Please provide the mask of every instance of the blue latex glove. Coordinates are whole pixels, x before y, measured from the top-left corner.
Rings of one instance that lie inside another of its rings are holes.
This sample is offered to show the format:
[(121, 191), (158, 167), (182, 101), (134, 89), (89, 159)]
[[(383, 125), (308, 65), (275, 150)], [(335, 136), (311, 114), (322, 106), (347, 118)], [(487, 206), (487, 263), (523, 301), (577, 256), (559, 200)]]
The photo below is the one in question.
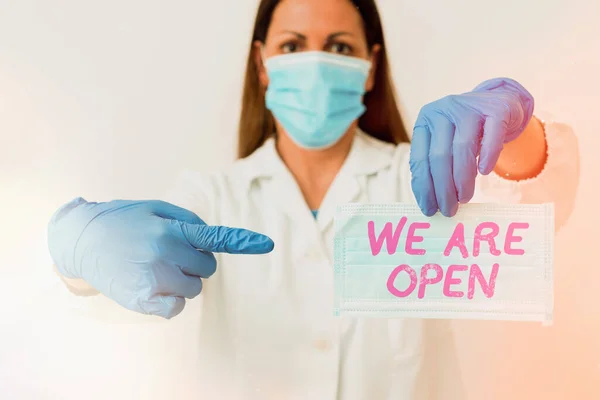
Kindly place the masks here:
[(498, 160), (504, 144), (516, 139), (525, 129), (533, 114), (534, 100), (531, 94), (516, 81), (505, 78), (498, 78), (483, 82), (470, 93), (448, 96), (426, 105), (421, 109), (413, 131), (410, 159), (412, 189), (418, 204), (424, 214), (428, 216), (434, 215), (438, 209), (446, 216), (455, 216), (459, 203), (469, 202), (474, 194), (475, 182), (478, 172), (485, 175), (492, 172)]
[(216, 260), (212, 252), (223, 252), (237, 254), (258, 254), (270, 252), (274, 246), (272, 240), (266, 236), (247, 230), (220, 226), (208, 226), (194, 213), (162, 201), (128, 201), (120, 200), (103, 203), (94, 203), (78, 198), (59, 209), (51, 219), (48, 232), (49, 250), (59, 272), (68, 278), (79, 278), (84, 280), (98, 291), (130, 310), (170, 318), (180, 313), (184, 307), (186, 298), (191, 299), (198, 295), (202, 288), (201, 278), (209, 278), (216, 271)]

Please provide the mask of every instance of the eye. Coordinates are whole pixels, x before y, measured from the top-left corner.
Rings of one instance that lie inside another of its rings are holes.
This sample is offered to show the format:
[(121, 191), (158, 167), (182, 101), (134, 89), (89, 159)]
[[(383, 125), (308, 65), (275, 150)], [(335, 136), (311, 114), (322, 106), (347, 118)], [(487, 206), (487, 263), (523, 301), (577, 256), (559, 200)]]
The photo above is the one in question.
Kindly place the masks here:
[(352, 51), (352, 47), (344, 43), (339, 42), (341, 43), (333, 43), (330, 48), (330, 51), (339, 54), (345, 55), (349, 55)]
[(287, 42), (280, 46), (281, 49), (283, 53), (292, 53), (297, 51), (299, 46), (296, 43), (292, 42)]

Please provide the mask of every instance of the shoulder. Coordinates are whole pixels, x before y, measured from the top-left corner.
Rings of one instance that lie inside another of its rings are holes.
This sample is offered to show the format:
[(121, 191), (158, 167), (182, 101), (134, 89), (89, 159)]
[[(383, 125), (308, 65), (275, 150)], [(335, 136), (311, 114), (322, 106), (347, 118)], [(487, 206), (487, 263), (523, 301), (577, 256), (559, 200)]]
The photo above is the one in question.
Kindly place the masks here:
[(274, 139), (270, 138), (259, 148), (248, 157), (234, 161), (233, 163), (218, 174), (213, 176), (213, 183), (218, 185), (223, 189), (226, 187), (235, 192), (246, 193), (252, 189), (254, 181), (260, 178), (270, 176), (283, 167), (283, 164), (275, 148), (275, 143)]
[(357, 136), (357, 142), (362, 151), (370, 153), (374, 155), (386, 156), (396, 158), (399, 156), (403, 156), (408, 154), (410, 150), (410, 143), (406, 142), (397, 144), (393, 144), (388, 142), (383, 141), (369, 134), (359, 130)]
[[(370, 165), (372, 170), (380, 172), (387, 170), (396, 170), (405, 164), (408, 166), (408, 160), (410, 153), (410, 144), (406, 143), (394, 144), (382, 141), (366, 133), (359, 131), (356, 138), (356, 146), (360, 154), (360, 161), (363, 166)], [(368, 172), (368, 167), (364, 172)]]
[(210, 199), (211, 198), (237, 198), (247, 195), (252, 186), (254, 180), (268, 173), (274, 162), (277, 156), (271, 139), (264, 144), (252, 154), (246, 158), (237, 160), (225, 168), (218, 171), (210, 171), (184, 170), (178, 174), (172, 186), (172, 191), (195, 197), (200, 200), (200, 198)]
[(389, 201), (394, 202), (400, 201), (405, 202), (411, 202), (410, 171), (409, 161), (410, 153), (410, 143), (393, 144), (382, 141), (361, 132), (358, 141), (360, 150), (357, 163), (359, 173), (367, 176), (370, 198), (375, 199), (379, 202)]

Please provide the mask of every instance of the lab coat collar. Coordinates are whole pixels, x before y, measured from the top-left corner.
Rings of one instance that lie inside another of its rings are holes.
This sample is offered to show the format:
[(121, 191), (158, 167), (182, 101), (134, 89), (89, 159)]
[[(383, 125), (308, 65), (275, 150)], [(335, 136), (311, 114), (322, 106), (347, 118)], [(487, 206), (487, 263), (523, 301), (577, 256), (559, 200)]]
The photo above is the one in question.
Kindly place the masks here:
[(376, 139), (359, 130), (356, 134), (349, 154), (341, 169), (328, 191), (319, 209), (316, 224), (293, 177), (281, 159), (276, 149), (274, 138), (270, 138), (254, 153), (246, 159), (246, 163), (243, 169), (247, 175), (248, 189), (256, 180), (268, 179), (273, 181), (267, 190), (273, 191), (269, 197), (273, 199), (282, 212), (297, 223), (303, 229), (325, 231), (333, 221), (336, 209), (339, 204), (355, 202), (365, 189), (367, 176), (376, 173), (390, 165), (392, 158), (392, 154), (396, 146)]

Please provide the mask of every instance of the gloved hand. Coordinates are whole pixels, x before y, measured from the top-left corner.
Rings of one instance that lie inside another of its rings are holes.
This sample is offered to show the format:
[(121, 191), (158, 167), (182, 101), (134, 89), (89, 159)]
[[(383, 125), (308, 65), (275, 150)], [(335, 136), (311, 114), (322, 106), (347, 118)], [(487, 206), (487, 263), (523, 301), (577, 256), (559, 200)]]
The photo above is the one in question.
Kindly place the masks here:
[(235, 254), (260, 254), (270, 252), (274, 246), (272, 240), (266, 236), (247, 230), (220, 226), (208, 226), (194, 213), (165, 202), (157, 201), (128, 201), (120, 200), (103, 203), (92, 203), (79, 198), (57, 210), (49, 225), (48, 237), (50, 253), (59, 272), (68, 278), (81, 278), (100, 292), (130, 310), (170, 318), (180, 313), (184, 307), (186, 298), (191, 299), (198, 295), (202, 288), (201, 278), (209, 278), (216, 271), (216, 260), (212, 252), (225, 252)]
[(496, 78), (482, 83), (469, 93), (448, 96), (424, 106), (421, 110), (416, 122), (413, 133), (410, 157), (410, 167), (412, 175), (411, 186), (418, 204), (424, 214), (430, 216), (436, 213), (438, 209), (446, 216), (455, 216), (459, 203), (466, 203), (473, 197), (477, 173), (488, 174), (493, 170), (498, 160), (504, 144), (516, 139), (525, 129), (533, 114), (534, 100), (531, 94), (516, 81), (505, 78)]

